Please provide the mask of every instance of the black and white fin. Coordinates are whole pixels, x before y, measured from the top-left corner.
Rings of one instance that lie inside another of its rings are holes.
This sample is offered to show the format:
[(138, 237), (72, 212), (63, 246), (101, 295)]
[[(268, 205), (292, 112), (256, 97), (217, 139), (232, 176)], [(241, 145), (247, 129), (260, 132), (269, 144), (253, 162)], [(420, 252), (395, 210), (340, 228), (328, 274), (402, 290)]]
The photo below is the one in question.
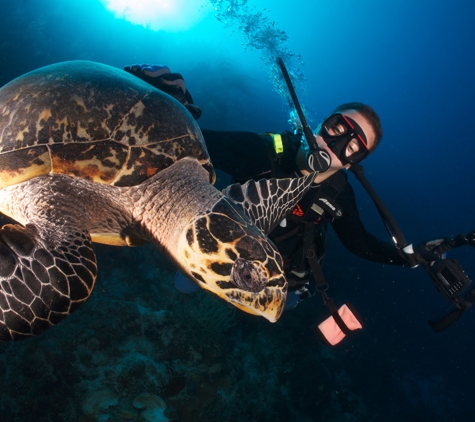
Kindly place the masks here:
[(271, 232), (285, 217), (296, 205), (308, 190), (316, 177), (317, 172), (298, 178), (274, 179), (264, 179), (257, 181), (251, 180), (242, 185), (238, 184), (232, 184), (222, 191), (222, 192), (236, 203), (242, 206), (246, 213), (256, 225), (260, 229), (267, 234)]

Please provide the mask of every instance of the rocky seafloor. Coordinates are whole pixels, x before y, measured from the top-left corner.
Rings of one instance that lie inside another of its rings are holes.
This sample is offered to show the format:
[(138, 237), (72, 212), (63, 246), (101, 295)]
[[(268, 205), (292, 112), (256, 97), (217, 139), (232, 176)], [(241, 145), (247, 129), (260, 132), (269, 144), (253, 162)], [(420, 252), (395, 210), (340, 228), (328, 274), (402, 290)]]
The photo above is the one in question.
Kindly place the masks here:
[[(1, 383), (3, 387), (0, 402), (1, 420), (27, 422), (79, 421), (83, 422), (182, 421), (316, 421), (364, 420), (367, 409), (365, 404), (329, 349), (320, 344), (310, 324), (301, 324), (312, 316), (312, 307), (301, 306), (285, 314), (277, 324), (271, 324), (264, 319), (248, 315), (231, 307), (222, 300), (204, 292), (187, 295), (178, 293), (173, 286), (174, 268), (150, 246), (132, 249), (98, 246), (99, 277), (93, 295), (79, 310), (55, 327), (37, 337), (20, 342), (0, 344)], [(148, 404), (138, 403), (145, 397)]]

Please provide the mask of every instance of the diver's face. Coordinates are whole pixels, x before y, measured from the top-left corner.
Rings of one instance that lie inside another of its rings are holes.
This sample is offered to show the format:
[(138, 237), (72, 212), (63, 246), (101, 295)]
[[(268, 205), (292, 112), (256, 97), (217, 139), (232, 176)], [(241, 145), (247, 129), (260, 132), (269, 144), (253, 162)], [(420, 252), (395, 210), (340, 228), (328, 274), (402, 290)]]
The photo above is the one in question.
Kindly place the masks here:
[[(319, 147), (327, 151), (331, 157), (332, 161), (330, 168), (326, 171), (318, 174), (315, 180), (316, 183), (320, 183), (340, 170), (344, 168), (349, 168), (351, 164), (343, 164), (338, 157), (333, 153), (324, 140), (318, 133), (320, 132), (319, 127), (314, 133), (317, 133), (316, 140)], [(354, 110), (346, 110), (340, 113), (351, 118), (361, 127), (366, 137), (368, 149), (371, 150), (375, 142), (375, 134), (373, 129), (363, 116), (363, 115)], [(305, 168), (306, 159), (307, 155), (307, 151), (304, 146), (301, 146), (297, 153), (296, 160), (302, 174), (308, 174), (309, 172)]]
[[(340, 113), (354, 120), (361, 128), (366, 136), (367, 144), (369, 151), (374, 144), (375, 140), (375, 136), (374, 131), (370, 124), (366, 120), (360, 113), (354, 110), (347, 110)], [(344, 168), (349, 168), (351, 164), (343, 164), (340, 159), (329, 147), (320, 134), (320, 128), (317, 128), (316, 133), (316, 140), (319, 147), (326, 150), (330, 155), (332, 160), (332, 164), (327, 172), (331, 172), (333, 173)], [(351, 155), (352, 151), (348, 151), (348, 155)], [(352, 148), (351, 143), (347, 148)]]

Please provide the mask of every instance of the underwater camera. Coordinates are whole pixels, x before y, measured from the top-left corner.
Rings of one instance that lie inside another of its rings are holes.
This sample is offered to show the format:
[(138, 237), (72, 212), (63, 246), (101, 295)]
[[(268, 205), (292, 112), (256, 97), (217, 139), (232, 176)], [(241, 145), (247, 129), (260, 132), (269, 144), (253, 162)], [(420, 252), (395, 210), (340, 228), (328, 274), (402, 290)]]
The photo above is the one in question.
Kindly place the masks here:
[(466, 275), (464, 270), (458, 261), (454, 259), (444, 259), (434, 266), (429, 272), (429, 273), (435, 284), (437, 289), (450, 301), (454, 301), (457, 302), (460, 295), (473, 281)]
[(469, 288), (472, 283), (472, 281), (466, 273), (459, 262), (454, 259), (443, 259), (431, 267), (425, 266), (426, 270), (434, 282), (436, 289), (442, 293), (451, 303), (450, 307), (436, 319), (429, 321), (429, 325), (437, 332), (443, 331), (459, 319), (463, 312), (471, 307), (475, 298), (475, 287)]

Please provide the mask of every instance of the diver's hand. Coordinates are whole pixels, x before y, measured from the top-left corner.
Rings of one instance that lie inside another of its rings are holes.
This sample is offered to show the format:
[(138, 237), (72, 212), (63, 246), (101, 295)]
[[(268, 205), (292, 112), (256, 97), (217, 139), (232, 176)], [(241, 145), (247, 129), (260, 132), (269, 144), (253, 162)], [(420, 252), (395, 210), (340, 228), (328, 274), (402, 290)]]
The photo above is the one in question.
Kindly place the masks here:
[(143, 80), (156, 88), (173, 95), (180, 90), (183, 96), (186, 92), (186, 86), (183, 77), (177, 73), (171, 73), (170, 69), (164, 65), (133, 64), (133, 65), (124, 67), (125, 71)]
[(438, 239), (432, 241), (426, 242), (422, 242), (414, 246), (414, 254), (416, 259), (419, 263), (423, 262), (430, 263), (438, 260), (441, 258), (441, 254), (437, 251), (437, 247), (441, 245), (446, 239)]
[(193, 104), (193, 100), (191, 95), (187, 89), (185, 82), (181, 74), (177, 73), (172, 73), (168, 67), (164, 65), (136, 64), (124, 67), (125, 71), (143, 80), (158, 89), (172, 96), (183, 104), (193, 116), (196, 120), (201, 116), (202, 110), (197, 106)]
[(440, 259), (445, 258), (445, 253), (451, 248), (449, 239), (445, 238), (441, 238), (419, 243), (413, 246), (413, 250), (414, 252), (413, 256), (417, 264), (427, 264), (431, 265)]
[(455, 247), (459, 247), (465, 245), (475, 246), (475, 230), (465, 235), (460, 234), (453, 238), (441, 238), (433, 240), (427, 242), (423, 242), (413, 246), (414, 258), (418, 264), (425, 263), (433, 264), (437, 260), (445, 258), (445, 253)]

